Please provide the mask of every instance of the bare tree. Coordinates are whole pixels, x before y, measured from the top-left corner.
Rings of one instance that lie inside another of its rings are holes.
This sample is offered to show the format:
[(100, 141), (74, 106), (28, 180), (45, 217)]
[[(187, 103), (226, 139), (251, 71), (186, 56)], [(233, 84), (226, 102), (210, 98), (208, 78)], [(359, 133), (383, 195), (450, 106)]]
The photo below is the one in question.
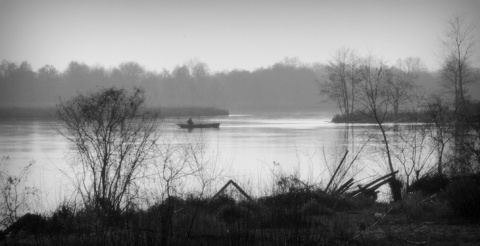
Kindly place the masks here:
[(440, 175), (444, 174), (443, 169), (444, 163), (443, 159), (445, 150), (448, 144), (452, 138), (452, 125), (450, 124), (452, 120), (451, 110), (449, 105), (441, 96), (436, 94), (432, 94), (426, 103), (426, 113), (428, 117), (429, 121), (427, 125), (429, 134), (431, 139), (432, 139), (437, 152), (437, 173)]
[(468, 117), (466, 97), (466, 89), (477, 79), (472, 68), (472, 58), (474, 51), (476, 41), (475, 32), (475, 25), (467, 23), (466, 16), (455, 16), (449, 20), (442, 42), (445, 52), (444, 63), (442, 69), (442, 75), (445, 87), (453, 91), (454, 95), (454, 125), (453, 138), (454, 142), (453, 161), (452, 171), (464, 173), (469, 172), (470, 164), (467, 142), (468, 142), (469, 133), (468, 124), (465, 122)]
[(396, 132), (397, 140), (393, 150), (393, 154), (400, 164), (400, 165), (403, 170), (403, 174), (405, 177), (405, 184), (407, 191), (411, 181), (411, 176), (413, 173), (416, 180), (417, 180), (421, 177), (422, 173), (428, 172), (433, 165), (433, 162), (430, 157), (434, 154), (435, 148), (431, 146), (428, 131), (422, 126), (414, 122), (411, 123), (401, 127), (405, 128)]
[(445, 54), (444, 63), (442, 69), (442, 76), (444, 81), (444, 85), (448, 88), (453, 89), (455, 100), (455, 112), (461, 111), (465, 106), (465, 97), (466, 89), (470, 84), (474, 82), (474, 71), (472, 67), (472, 56), (474, 53), (474, 48), (476, 43), (475, 30), (475, 25), (466, 23), (466, 16), (455, 16), (449, 20), (442, 41), (441, 39)]
[(321, 95), (327, 95), (332, 100), (336, 102), (343, 116), (348, 116), (354, 111), (356, 86), (361, 80), (359, 65), (359, 59), (355, 52), (348, 48), (343, 48), (336, 51), (335, 55), (326, 67), (326, 71), (329, 77), (321, 81), (317, 81)]
[[(388, 116), (392, 114), (390, 84), (391, 78), (392, 77), (391, 68), (383, 60), (377, 59), (371, 56), (367, 56), (363, 61), (361, 68), (362, 82), (359, 89), (359, 102), (361, 105), (361, 110), (364, 115), (372, 119), (377, 125), (381, 133), (382, 138), (381, 142), (384, 147), (384, 152), (387, 157), (387, 167), (390, 173), (396, 172), (392, 159), (392, 150), (387, 135), (387, 128), (384, 124)], [(394, 174), (393, 179), (394, 181), (390, 182), (390, 186), (394, 200), (397, 201), (401, 199), (401, 186), (399, 186)]]
[(403, 60), (398, 60), (397, 65), (390, 70), (392, 74), (389, 81), (390, 85), (389, 91), (390, 95), (390, 101), (395, 115), (398, 115), (401, 106), (407, 102), (411, 96), (415, 87), (414, 84), (419, 75), (420, 63), (420, 58), (415, 58), (410, 57)]
[(67, 102), (62, 102), (57, 105), (56, 117), (61, 127), (59, 132), (72, 143), (75, 148), (79, 163), (73, 163), (80, 171), (77, 177), (79, 182), (77, 188), (86, 206), (92, 206), (98, 211), (107, 212), (120, 211), (128, 206), (129, 190), (139, 177), (140, 171), (145, 166), (155, 149), (157, 138), (156, 131), (159, 124), (158, 117), (143, 110), (144, 102), (144, 93), (142, 89), (136, 88), (130, 93), (122, 89), (110, 88), (90, 93), (86, 95), (80, 95)]
[(390, 80), (391, 74), (388, 67), (384, 61), (376, 59), (372, 57), (367, 57), (362, 65), (362, 76), (363, 82), (360, 89), (360, 103), (362, 106), (362, 112), (367, 116), (373, 119), (381, 131), (388, 157), (388, 166), (391, 172), (395, 171), (391, 160), (389, 146), (384, 123), (387, 117), (391, 114), (389, 86), (388, 81)]

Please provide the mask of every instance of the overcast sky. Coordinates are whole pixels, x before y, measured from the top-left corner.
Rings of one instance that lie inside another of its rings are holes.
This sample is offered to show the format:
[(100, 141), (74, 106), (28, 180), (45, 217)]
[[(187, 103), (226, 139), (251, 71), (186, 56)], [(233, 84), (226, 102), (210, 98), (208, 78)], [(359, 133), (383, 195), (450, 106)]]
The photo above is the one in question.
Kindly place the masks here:
[[(454, 14), (461, 13), (468, 14), (475, 23), (480, 23), (480, 0), (396, 0), (368, 1), (364, 0), (340, 1), (230, 1), (224, 0), (192, 1), (11, 1), (0, 0), (0, 59), (15, 62), (28, 61), (35, 70), (49, 63), (62, 71), (72, 60), (109, 68), (127, 61), (135, 61), (150, 70), (160, 71), (164, 68), (169, 70), (190, 60), (197, 60), (207, 63), (212, 71), (239, 69), (253, 70), (262, 67), (267, 67), (288, 57), (296, 57), (305, 63), (327, 62), (334, 50), (343, 46), (355, 48), (361, 53), (370, 52), (393, 62), (397, 59), (412, 56), (420, 57), (428, 69), (437, 69), (442, 59), (439, 38), (444, 30), (446, 21)], [(479, 65), (480, 58), (479, 54), (473, 58)]]

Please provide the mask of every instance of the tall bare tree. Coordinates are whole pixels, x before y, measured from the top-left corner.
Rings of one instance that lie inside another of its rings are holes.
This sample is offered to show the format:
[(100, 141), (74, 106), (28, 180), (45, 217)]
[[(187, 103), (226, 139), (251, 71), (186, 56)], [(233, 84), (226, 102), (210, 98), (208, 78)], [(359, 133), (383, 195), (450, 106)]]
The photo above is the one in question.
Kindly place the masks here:
[(454, 95), (454, 125), (453, 138), (454, 142), (453, 161), (452, 171), (462, 173), (469, 172), (470, 164), (467, 144), (469, 132), (466, 120), (468, 114), (467, 110), (466, 93), (468, 86), (476, 80), (474, 69), (472, 67), (472, 59), (476, 42), (475, 31), (475, 25), (467, 23), (466, 16), (457, 16), (450, 19), (443, 37), (442, 43), (445, 53), (444, 63), (442, 69), (443, 82), (445, 87), (453, 91)]
[(391, 69), (392, 76), (391, 76), (389, 81), (390, 85), (389, 91), (391, 100), (390, 101), (395, 115), (398, 115), (401, 106), (405, 104), (412, 95), (413, 91), (415, 82), (419, 75), (420, 65), (420, 60), (421, 59), (417, 58), (410, 57), (403, 60), (398, 60), (396, 66)]
[(78, 182), (78, 190), (87, 206), (92, 206), (98, 211), (108, 213), (122, 210), (128, 206), (129, 190), (137, 180), (140, 170), (144, 167), (155, 148), (157, 139), (156, 132), (159, 122), (157, 115), (148, 114), (143, 109), (145, 97), (143, 89), (136, 88), (130, 93), (122, 89), (109, 88), (85, 95), (80, 95), (69, 101), (63, 102), (57, 105), (56, 117), (61, 127), (59, 132), (74, 145), (78, 159), (78, 163), (74, 163), (81, 172), (77, 174)]
[(430, 158), (433, 154), (436, 147), (432, 147), (430, 143), (429, 132), (426, 128), (414, 122), (405, 125), (403, 125), (401, 130), (395, 133), (396, 137), (395, 145), (393, 145), (393, 156), (398, 160), (399, 166), (403, 171), (405, 185), (407, 190), (412, 180), (410, 175), (414, 174), (417, 181), (424, 173), (430, 171), (430, 168), (434, 166), (435, 162)]
[(426, 126), (430, 136), (434, 143), (437, 153), (438, 160), (437, 161), (437, 172), (439, 175), (443, 175), (443, 171), (444, 161), (443, 162), (444, 153), (448, 143), (452, 138), (452, 127), (450, 123), (452, 119), (451, 118), (451, 110), (449, 104), (444, 101), (440, 95), (432, 94), (426, 103), (426, 112), (428, 116), (429, 120), (428, 124)]
[(359, 59), (354, 50), (347, 48), (341, 48), (335, 52), (335, 54), (332, 59), (326, 67), (327, 78), (321, 81), (317, 81), (320, 90), (320, 94), (329, 96), (327, 97), (336, 102), (343, 116), (349, 116), (354, 111), (356, 86), (361, 80), (359, 65)]
[[(359, 89), (359, 103), (361, 106), (361, 110), (364, 115), (372, 119), (377, 125), (381, 133), (382, 140), (381, 141), (384, 147), (384, 152), (387, 157), (387, 167), (390, 173), (394, 173), (395, 169), (392, 158), (392, 151), (387, 134), (387, 128), (384, 123), (392, 113), (391, 100), (391, 86), (389, 81), (391, 81), (392, 73), (391, 69), (383, 60), (374, 58), (373, 56), (368, 56), (363, 61), (361, 67), (362, 82)], [(393, 175), (395, 181), (390, 182), (390, 186), (394, 200), (397, 201), (401, 199), (401, 187)]]
[(445, 52), (444, 63), (442, 67), (442, 76), (444, 81), (444, 85), (454, 91), (455, 103), (455, 113), (464, 110), (465, 104), (465, 97), (466, 89), (470, 84), (474, 82), (474, 71), (472, 67), (472, 56), (474, 53), (474, 48), (476, 43), (475, 30), (475, 26), (466, 22), (466, 16), (455, 16), (449, 20), (443, 37), (441, 41)]

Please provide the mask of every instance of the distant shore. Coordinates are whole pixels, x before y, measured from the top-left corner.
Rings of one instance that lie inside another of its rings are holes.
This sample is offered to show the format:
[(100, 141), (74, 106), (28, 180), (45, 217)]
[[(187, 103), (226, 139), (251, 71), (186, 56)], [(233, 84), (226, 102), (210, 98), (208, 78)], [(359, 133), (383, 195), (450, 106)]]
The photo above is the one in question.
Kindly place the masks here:
[[(161, 117), (167, 118), (172, 117), (189, 117), (210, 116), (214, 116), (229, 115), (228, 110), (211, 107), (154, 107), (149, 109), (151, 112), (159, 113)], [(12, 106), (10, 107), (0, 107), (0, 120), (28, 119), (39, 119), (50, 120), (54, 119), (55, 115), (55, 108), (53, 107), (44, 108), (24, 107), (18, 107)]]

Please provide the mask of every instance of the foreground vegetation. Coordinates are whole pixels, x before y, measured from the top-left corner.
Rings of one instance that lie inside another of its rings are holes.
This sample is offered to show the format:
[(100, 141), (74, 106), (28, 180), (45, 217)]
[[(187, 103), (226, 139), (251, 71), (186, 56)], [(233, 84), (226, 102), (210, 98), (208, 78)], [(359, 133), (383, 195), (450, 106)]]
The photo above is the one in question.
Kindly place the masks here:
[(72, 204), (62, 204), (50, 215), (25, 215), (6, 231), (8, 238), (2, 233), (2, 245), (182, 245), (383, 245), (387, 243), (395, 245), (414, 244), (444, 245), (459, 244), (473, 245), (480, 243), (480, 214), (477, 208), (480, 204), (480, 175), (467, 178), (449, 180), (441, 177), (426, 178), (417, 182), (412, 186), (415, 190), (406, 195), (402, 201), (390, 204), (377, 202), (372, 198), (361, 194), (352, 198), (348, 193), (341, 195), (326, 193), (321, 189), (302, 188), (296, 179), (280, 179), (288, 182), (277, 182), (275, 191), (270, 194), (250, 200), (240, 197), (232, 191), (220, 195), (213, 199), (190, 195), (183, 197), (172, 196), (145, 208), (132, 208), (121, 211), (117, 210), (104, 211), (91, 207)]

